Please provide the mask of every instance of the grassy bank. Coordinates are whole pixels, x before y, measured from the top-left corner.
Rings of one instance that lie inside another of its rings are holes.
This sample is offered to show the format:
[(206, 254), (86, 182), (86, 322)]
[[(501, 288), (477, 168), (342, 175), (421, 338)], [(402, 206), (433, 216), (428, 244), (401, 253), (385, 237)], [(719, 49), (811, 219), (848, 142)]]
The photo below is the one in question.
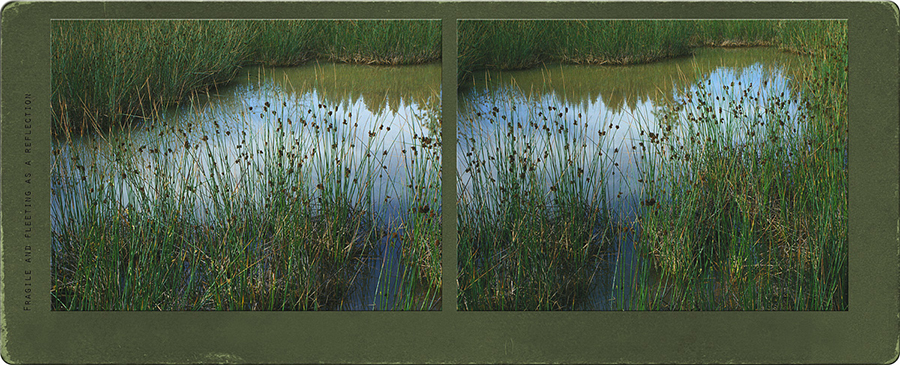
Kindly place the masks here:
[(150, 115), (152, 111), (181, 100), (207, 87), (229, 81), (241, 67), (249, 65), (283, 66), (296, 65), (312, 59), (369, 64), (394, 65), (422, 63), (440, 59), (440, 27), (437, 21), (316, 21), (294, 20), (240, 21), (236, 20), (214, 21), (54, 21), (51, 28), (53, 125), (56, 130), (71, 130), (98, 127), (102, 129), (125, 122), (133, 118)]
[[(527, 67), (544, 62), (615, 64), (650, 61), (678, 55), (699, 46), (771, 45), (810, 56), (809, 65), (791, 71), (785, 85), (743, 85), (707, 79), (710, 73), (697, 66), (683, 71), (684, 78), (658, 88), (662, 94), (676, 89), (675, 96), (661, 95), (653, 115), (630, 114), (638, 130), (621, 140), (613, 138), (620, 124), (573, 105), (556, 104), (551, 98), (498, 98), (481, 101), (472, 115), (461, 114), (460, 146), (459, 215), (459, 305), (461, 309), (584, 309), (591, 281), (606, 259), (604, 252), (623, 252), (624, 245), (633, 245), (637, 260), (614, 283), (612, 308), (687, 310), (846, 310), (848, 305), (847, 196), (847, 60), (846, 23), (837, 21), (695, 22), (567, 22), (460, 22), (460, 79), (479, 68), (503, 69)], [(625, 174), (614, 154), (621, 150), (638, 161), (634, 185), (612, 185), (615, 173)], [(557, 79), (510, 85), (508, 89), (533, 90), (576, 87), (581, 80)], [(595, 27), (592, 36), (579, 43), (577, 33)], [(657, 43), (663, 33), (673, 35), (672, 44)], [(617, 201), (616, 190), (636, 199)], [(577, 134), (589, 124), (602, 128)], [(614, 209), (637, 212), (631, 218)], [(475, 37), (472, 44), (464, 45), (463, 37)]]
[(544, 63), (603, 64), (630, 64), (643, 63), (690, 54), (692, 48), (702, 46), (736, 46), (771, 45), (788, 37), (777, 21), (663, 21), (645, 20), (623, 21), (459, 21), (458, 81), (461, 85), (470, 78), (472, 72), (485, 69), (496, 69), (503, 70), (529, 68)]

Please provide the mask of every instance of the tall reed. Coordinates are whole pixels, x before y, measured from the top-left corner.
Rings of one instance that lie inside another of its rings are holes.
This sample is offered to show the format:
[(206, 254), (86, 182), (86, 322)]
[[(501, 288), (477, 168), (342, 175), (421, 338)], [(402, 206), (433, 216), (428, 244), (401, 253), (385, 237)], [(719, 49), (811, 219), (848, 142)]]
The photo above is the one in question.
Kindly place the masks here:
[(512, 88), (498, 92), (495, 100), (487, 100), (476, 109), (461, 114), (460, 145), (461, 174), (458, 181), (459, 287), (458, 307), (468, 310), (540, 310), (573, 308), (585, 297), (595, 272), (598, 252), (608, 245), (612, 219), (606, 201), (605, 169), (606, 159), (595, 151), (602, 149), (603, 140), (586, 133), (588, 124), (600, 122), (581, 111), (557, 108), (552, 102), (527, 98), (521, 89)]
[(432, 107), (427, 107), (411, 120), (400, 121), (399, 127), (404, 129), (404, 135), (397, 142), (402, 160), (399, 174), (392, 178), (384, 202), (390, 202), (390, 195), (397, 198), (390, 214), (386, 215), (382, 226), (387, 228), (381, 260), (378, 264), (382, 265), (377, 283), (375, 308), (380, 309), (427, 310), (440, 308), (442, 283), (440, 234), (441, 228), (441, 119), (438, 104), (439, 94), (433, 93), (430, 100)]

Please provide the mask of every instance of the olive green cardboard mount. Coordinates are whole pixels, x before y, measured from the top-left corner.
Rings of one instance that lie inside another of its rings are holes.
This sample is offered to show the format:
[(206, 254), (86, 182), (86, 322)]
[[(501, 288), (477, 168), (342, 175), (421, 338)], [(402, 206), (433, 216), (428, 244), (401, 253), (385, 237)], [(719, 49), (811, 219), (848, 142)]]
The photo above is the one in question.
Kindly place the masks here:
[[(666, 2), (611, 3), (357, 2), (217, 2), (166, 3), (160, 2), (35, 2), (7, 4), (2, 11), (2, 130), (0, 142), (2, 290), (2, 357), (9, 363), (579, 363), (733, 363), (892, 363), (900, 351), (900, 292), (898, 288), (900, 240), (900, 169), (900, 120), (898, 90), (898, 6), (888, 2), (778, 2), (774, 3)], [(850, 54), (849, 311), (838, 312), (456, 312), (456, 264), (455, 203), (456, 27), (459, 19), (848, 19)], [(430, 312), (50, 312), (50, 194), (50, 23), (52, 19), (164, 19), (441, 19), (443, 27), (443, 175), (445, 188), (443, 194), (443, 311)]]

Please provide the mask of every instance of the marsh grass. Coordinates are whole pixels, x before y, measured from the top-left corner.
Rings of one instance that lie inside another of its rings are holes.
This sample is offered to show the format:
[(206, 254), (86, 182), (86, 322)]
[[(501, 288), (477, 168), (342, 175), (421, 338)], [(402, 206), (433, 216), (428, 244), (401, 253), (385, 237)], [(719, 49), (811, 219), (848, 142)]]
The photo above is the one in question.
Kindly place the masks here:
[(461, 173), (458, 183), (459, 265), (459, 307), (466, 310), (546, 310), (572, 308), (587, 291), (595, 271), (598, 252), (610, 244), (610, 225), (613, 219), (606, 202), (605, 169), (599, 168), (608, 164), (606, 158), (596, 152), (604, 141), (587, 133), (587, 124), (596, 122), (577, 110), (559, 110), (552, 102), (528, 100), (520, 89), (513, 87), (497, 93), (497, 99), (484, 103), (486, 107), (469, 111), (461, 116), (459, 156)]
[(51, 99), (55, 129), (90, 129), (93, 122), (106, 129), (110, 126), (129, 122), (136, 117), (147, 117), (148, 110), (164, 108), (206, 88), (229, 82), (241, 67), (250, 65), (291, 66), (315, 59), (345, 62), (387, 65), (400, 65), (430, 62), (440, 58), (440, 24), (434, 21), (392, 21), (228, 20), (216, 21), (182, 20), (128, 21), (61, 20), (53, 22), (51, 32), (52, 70), (52, 90)]
[[(664, 96), (653, 99), (663, 102), (653, 116), (633, 114), (642, 131), (628, 142), (640, 145), (639, 183), (624, 188), (637, 199), (616, 202), (610, 198), (612, 174), (623, 170), (603, 160), (586, 160), (585, 168), (607, 183), (586, 189), (572, 182), (566, 188), (542, 182), (560, 175), (557, 161), (569, 161), (569, 152), (541, 146), (555, 157), (529, 161), (541, 178), (532, 181), (531, 171), (521, 176), (512, 162), (527, 155), (538, 139), (523, 126), (559, 118), (547, 138), (565, 138), (577, 121), (545, 104), (547, 99), (515, 100), (480, 100), (480, 114), (459, 116), (476, 128), (461, 131), (458, 157), (466, 174), (459, 182), (459, 306), (463, 309), (586, 309), (584, 293), (564, 290), (567, 277), (578, 277), (589, 261), (596, 265), (633, 248), (632, 262), (614, 266), (613, 295), (602, 308), (668, 310), (844, 310), (848, 308), (847, 190), (847, 61), (846, 22), (834, 21), (718, 22), (668, 24), (688, 28), (678, 39), (689, 46), (771, 45), (810, 56), (808, 65), (791, 70), (779, 84), (770, 79), (758, 85), (718, 82), (696, 67), (684, 74), (705, 76), (673, 81), (680, 93), (673, 99)], [(583, 231), (561, 222), (581, 222), (577, 216), (591, 217), (585, 224), (605, 233), (586, 242), (604, 242), (588, 257), (568, 258), (564, 253), (566, 233)], [(649, 60), (658, 52), (638, 41), (668, 27), (660, 26), (601, 40), (610, 44), (608, 55), (645, 52)], [(460, 23), (461, 43), (467, 31), (487, 37), (512, 36), (509, 29), (551, 32), (560, 22), (541, 28), (537, 22), (522, 22), (496, 27), (497, 34), (489, 32), (493, 22)], [(461, 59), (460, 78), (480, 67), (499, 68), (500, 62), (483, 62), (493, 56), (481, 55), (478, 62)], [(629, 204), (636, 212), (631, 221), (609, 213)], [(499, 123), (494, 136), (483, 136), (477, 126)], [(571, 262), (560, 276), (547, 275), (561, 262)], [(566, 221), (553, 214), (568, 210), (580, 213)], [(610, 147), (615, 145), (608, 135), (593, 145)], [(584, 114), (586, 119), (605, 124), (604, 116)], [(503, 115), (516, 107), (529, 109), (527, 113)], [(634, 25), (614, 22), (607, 32)], [(582, 199), (599, 190), (605, 199)], [(580, 198), (586, 209), (565, 205)], [(584, 29), (580, 23), (568, 24), (572, 29)], [(461, 44), (460, 58), (469, 57)], [(550, 247), (531, 242), (553, 242)], [(474, 45), (489, 44), (481, 38)], [(590, 216), (591, 210), (607, 212)]]
[(656, 205), (643, 205), (641, 247), (660, 274), (662, 285), (652, 284), (648, 274), (641, 277), (642, 290), (654, 293), (634, 305), (644, 309), (846, 310), (848, 306), (847, 206), (846, 29), (843, 22), (808, 22), (800, 25), (785, 21), (785, 26), (796, 30), (805, 43), (802, 53), (812, 54), (810, 65), (801, 69), (778, 93), (769, 85), (696, 85), (671, 112), (673, 125), (687, 126), (687, 133), (665, 132), (652, 144), (657, 160), (654, 169), (646, 169), (644, 192)]
[[(177, 109), (186, 115), (181, 123), (167, 125), (158, 110), (153, 119), (135, 127), (104, 130), (99, 122), (94, 133), (56, 135), (53, 168), (53, 309), (62, 310), (322, 310), (357, 308), (352, 293), (367, 290), (357, 284), (373, 272), (371, 265), (380, 242), (399, 226), (407, 226), (399, 268), (404, 274), (400, 285), (424, 281), (425, 298), (392, 292), (398, 299), (376, 309), (435, 309), (440, 286), (439, 216), (429, 215), (427, 220), (404, 216), (398, 221), (390, 219), (388, 206), (377, 199), (395, 191), (410, 201), (428, 202), (439, 213), (440, 173), (439, 137), (417, 133), (419, 157), (388, 156), (390, 141), (384, 127), (394, 122), (382, 115), (373, 121), (358, 120), (360, 112), (325, 104), (307, 105), (282, 92), (260, 95), (261, 105), (244, 104), (240, 111), (221, 112), (205, 107), (209, 96), (195, 95), (188, 99), (190, 105)], [(406, 165), (411, 179), (403, 186), (385, 170), (391, 157)], [(393, 126), (410, 129), (425, 122), (425, 114)]]
[(693, 35), (692, 44), (696, 46), (737, 47), (774, 45), (778, 36), (778, 28), (781, 23), (790, 23), (768, 20), (744, 21), (724, 20), (703, 20), (693, 22)]
[(460, 85), (464, 85), (475, 71), (487, 69), (506, 70), (535, 67), (543, 63), (556, 63), (610, 65), (647, 63), (669, 58), (689, 55), (694, 48), (705, 46), (750, 46), (773, 45), (785, 38), (798, 39), (804, 36), (790, 37), (786, 33), (803, 32), (793, 25), (782, 26), (778, 21), (752, 20), (730, 20), (720, 21), (698, 20), (625, 20), (592, 21), (585, 20), (545, 21), (518, 20), (512, 21), (459, 21), (459, 55), (457, 79)]
[[(385, 256), (393, 249), (399, 256), (397, 268), (392, 270), (381, 270), (376, 293), (377, 307), (410, 310), (440, 309), (442, 280), (441, 263), (441, 172), (441, 121), (439, 111), (413, 116), (418, 121), (407, 121), (403, 123), (412, 133), (411, 139), (400, 138), (400, 150), (404, 163), (399, 180), (391, 182), (390, 194), (398, 197), (396, 215), (385, 225), (391, 227), (385, 240)], [(383, 257), (380, 264), (384, 266), (389, 263)]]

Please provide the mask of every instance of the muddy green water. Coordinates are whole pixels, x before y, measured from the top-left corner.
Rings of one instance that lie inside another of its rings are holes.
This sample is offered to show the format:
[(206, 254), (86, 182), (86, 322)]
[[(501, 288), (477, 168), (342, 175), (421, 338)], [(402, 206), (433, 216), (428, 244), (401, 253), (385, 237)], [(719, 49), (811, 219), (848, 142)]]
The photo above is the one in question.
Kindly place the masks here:
[[(460, 174), (457, 189), (462, 204), (472, 200), (476, 191), (472, 182), (473, 160), (466, 154), (473, 150), (490, 151), (512, 144), (497, 128), (506, 128), (506, 121), (512, 120), (536, 124), (515, 128), (519, 144), (528, 140), (534, 151), (561, 150), (556, 144), (566, 140), (584, 143), (585, 155), (602, 155), (606, 170), (601, 172), (607, 188), (605, 199), (617, 220), (624, 225), (634, 225), (639, 211), (641, 192), (640, 171), (649, 169), (647, 151), (643, 143), (649, 134), (660, 135), (663, 128), (674, 128), (673, 137), (688, 140), (695, 131), (686, 126), (672, 125), (669, 117), (686, 111), (680, 109), (679, 104), (691, 94), (710, 93), (715, 107), (737, 109), (759, 116), (774, 98), (790, 100), (784, 108), (789, 124), (784, 133), (796, 133), (803, 128), (797, 103), (798, 93), (789, 86), (794, 70), (803, 67), (803, 57), (770, 48), (701, 48), (691, 56), (642, 65), (614, 66), (548, 65), (530, 70), (476, 72), (474, 80), (459, 90), (457, 170)], [(621, 233), (618, 238), (619, 243), (597, 266), (593, 293), (574, 308), (593, 310), (627, 307), (632, 278), (640, 266), (640, 258), (634, 257), (633, 234)], [(764, 135), (753, 126), (743, 127), (725, 126), (731, 139), (725, 142), (737, 146)], [(539, 138), (550, 114), (552, 119), (567, 121), (569, 130), (563, 131), (550, 126), (555, 134), (562, 133), (564, 138)], [(482, 172), (491, 177), (497, 177), (497, 171), (482, 167)], [(546, 176), (548, 186), (558, 183), (553, 176)], [(745, 92), (753, 98), (732, 98)], [(726, 100), (740, 99), (739, 106)]]

